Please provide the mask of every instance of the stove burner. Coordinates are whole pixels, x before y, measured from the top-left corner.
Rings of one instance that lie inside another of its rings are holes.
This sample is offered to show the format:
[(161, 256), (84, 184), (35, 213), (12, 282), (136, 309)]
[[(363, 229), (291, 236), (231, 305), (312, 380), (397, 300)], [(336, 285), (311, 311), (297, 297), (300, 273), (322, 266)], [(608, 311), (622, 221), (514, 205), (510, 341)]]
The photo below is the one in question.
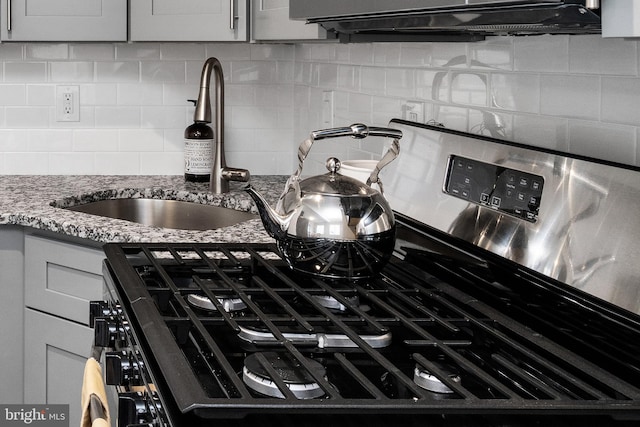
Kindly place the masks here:
[[(415, 384), (424, 389), (436, 393), (449, 394), (455, 392), (447, 386), (439, 379), (421, 366), (416, 366), (414, 370), (414, 377), (413, 379)], [(449, 369), (443, 368), (450, 380), (459, 384), (462, 378), (456, 373)]]
[[(211, 311), (217, 311), (217, 308), (209, 298), (205, 296), (197, 294), (188, 294), (187, 299), (188, 303), (195, 307)], [(233, 312), (242, 310), (247, 307), (245, 303), (239, 298), (217, 297), (218, 300), (222, 305), (225, 312)]]
[[(285, 397), (272, 379), (268, 368), (262, 363), (268, 363), (297, 399), (311, 399), (324, 396), (324, 392), (316, 382), (313, 377), (300, 363), (287, 353), (262, 352), (252, 354), (245, 358), (243, 370), (243, 381), (251, 389), (263, 395), (284, 399)], [(326, 377), (326, 369), (318, 362), (307, 358), (306, 361), (317, 375), (322, 377)]]
[[(334, 311), (345, 312), (347, 309), (347, 307), (333, 297), (329, 295), (314, 295), (313, 297), (321, 306)], [(358, 294), (353, 296), (346, 296), (345, 298), (350, 304), (355, 305), (359, 305), (359, 298)]]
[[(344, 334), (319, 332), (315, 333), (281, 332), (285, 339), (298, 344), (304, 344), (317, 345), (318, 348), (358, 348), (357, 344)], [(280, 341), (270, 332), (249, 327), (238, 326), (240, 330), (238, 337), (245, 341), (256, 344), (267, 344), (271, 343), (276, 344)], [(387, 347), (391, 344), (392, 338), (391, 332), (378, 335), (360, 335), (360, 338), (372, 348), (383, 348)]]

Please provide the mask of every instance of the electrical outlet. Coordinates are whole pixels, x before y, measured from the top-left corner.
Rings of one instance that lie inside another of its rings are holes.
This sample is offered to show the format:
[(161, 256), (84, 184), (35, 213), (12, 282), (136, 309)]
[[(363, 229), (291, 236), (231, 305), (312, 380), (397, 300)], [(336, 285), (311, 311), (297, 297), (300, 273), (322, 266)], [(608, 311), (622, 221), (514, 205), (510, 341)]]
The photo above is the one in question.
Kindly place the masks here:
[(333, 127), (334, 109), (334, 91), (322, 91), (322, 126), (328, 128)]
[(65, 86), (57, 86), (56, 91), (56, 120), (60, 122), (76, 122), (80, 120), (79, 101), (79, 86), (75, 85), (69, 85)]
[(411, 101), (407, 101), (403, 106), (403, 119), (419, 123), (424, 123), (424, 104), (420, 102)]

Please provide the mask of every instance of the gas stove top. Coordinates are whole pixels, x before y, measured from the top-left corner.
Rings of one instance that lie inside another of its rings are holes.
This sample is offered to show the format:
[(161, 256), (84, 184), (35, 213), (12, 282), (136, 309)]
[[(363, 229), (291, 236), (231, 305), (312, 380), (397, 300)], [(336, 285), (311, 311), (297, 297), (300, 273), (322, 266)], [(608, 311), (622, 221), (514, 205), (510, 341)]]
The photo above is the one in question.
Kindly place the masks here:
[[(379, 277), (367, 281), (343, 283), (302, 276), (289, 269), (271, 244), (106, 244), (109, 274), (114, 277), (116, 296), (130, 320), (151, 371), (155, 371), (154, 385), (179, 411), (202, 421), (211, 418), (243, 418), (277, 414), (405, 415), (492, 416), (542, 415), (605, 416), (619, 420), (640, 415), (640, 361), (637, 349), (640, 325), (611, 311), (597, 314), (590, 296), (557, 291), (555, 283), (524, 271), (510, 271), (508, 282), (495, 277), (496, 266), (463, 254), (453, 257), (441, 253), (434, 257), (433, 248), (417, 248), (414, 238), (399, 257), (394, 257)], [(619, 331), (613, 338), (602, 335), (615, 327)]]
[(145, 424), (157, 426), (253, 425), (358, 426), (364, 425), (530, 426), (637, 425), (640, 416), (640, 271), (637, 221), (629, 221), (629, 213), (640, 210), (640, 170), (474, 135), (393, 119), (389, 126), (403, 131), (399, 157), (381, 172), (386, 197), (395, 212), (397, 236), (394, 255), (377, 277), (351, 281), (321, 279), (291, 270), (271, 244), (120, 243), (106, 245), (105, 278), (111, 303), (94, 306), (96, 341), (113, 349), (106, 364), (109, 383), (125, 387), (120, 399), (121, 426)]

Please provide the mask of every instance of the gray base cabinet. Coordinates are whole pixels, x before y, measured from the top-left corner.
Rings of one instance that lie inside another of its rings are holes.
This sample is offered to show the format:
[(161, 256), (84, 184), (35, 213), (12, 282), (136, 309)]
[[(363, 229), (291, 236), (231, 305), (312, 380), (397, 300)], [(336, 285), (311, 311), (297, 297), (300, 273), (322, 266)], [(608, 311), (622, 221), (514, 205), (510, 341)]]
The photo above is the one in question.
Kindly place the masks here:
[(24, 324), (23, 318), (24, 314), (24, 236), (22, 227), (10, 226), (1, 226), (0, 231), (0, 333), (2, 340), (0, 347), (0, 400), (1, 404), (18, 404), (23, 403), (23, 396), (24, 354), (22, 345)]
[(81, 407), (80, 403), (84, 368), (93, 340), (93, 330), (86, 326), (61, 318), (27, 308), (25, 312), (25, 371), (24, 382), (25, 386), (24, 399), (24, 404), (69, 404), (69, 426), (80, 426)]
[(70, 404), (70, 426), (79, 426), (81, 410), (80, 401), (84, 366), (90, 354), (93, 341), (93, 331), (89, 326), (88, 304), (90, 300), (103, 299), (102, 262), (104, 255), (101, 249), (25, 233), (24, 242), (24, 403), (43, 404)]

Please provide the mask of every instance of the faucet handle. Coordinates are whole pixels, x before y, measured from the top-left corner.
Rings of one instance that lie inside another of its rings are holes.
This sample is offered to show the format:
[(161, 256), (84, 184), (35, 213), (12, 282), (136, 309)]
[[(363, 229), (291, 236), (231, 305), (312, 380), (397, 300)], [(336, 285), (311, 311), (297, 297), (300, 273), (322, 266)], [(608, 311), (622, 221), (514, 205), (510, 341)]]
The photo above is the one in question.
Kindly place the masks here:
[(222, 176), (224, 180), (231, 181), (246, 182), (250, 181), (250, 173), (248, 170), (244, 169), (229, 167), (225, 167), (222, 171)]

